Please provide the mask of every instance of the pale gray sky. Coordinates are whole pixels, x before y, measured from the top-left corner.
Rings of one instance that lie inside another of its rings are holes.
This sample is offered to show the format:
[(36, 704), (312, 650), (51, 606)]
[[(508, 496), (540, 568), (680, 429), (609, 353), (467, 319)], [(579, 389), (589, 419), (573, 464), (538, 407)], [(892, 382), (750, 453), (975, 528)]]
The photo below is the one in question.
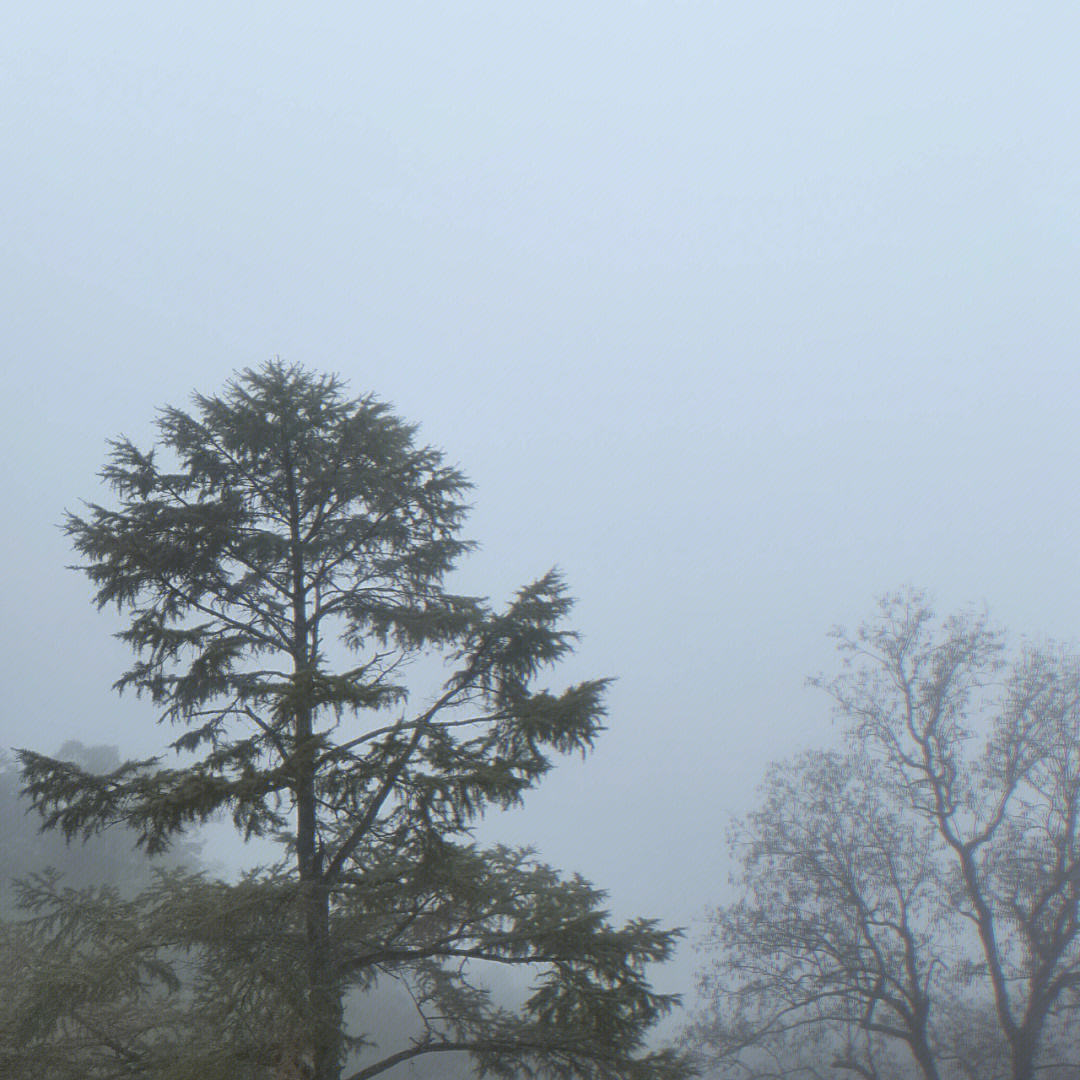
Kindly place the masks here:
[[(803, 689), (805, 675), (833, 663), (827, 628), (864, 617), (877, 593), (909, 581), (934, 591), (943, 607), (983, 600), (1013, 631), (1080, 638), (1079, 508), (1080, 8), (1073, 2), (808, 3), (544, 0), (289, 5), (260, 4), (5, 3), (0, 18), (0, 315), (3, 325), (3, 681), (0, 743), (53, 749), (69, 737), (151, 752), (161, 739), (142, 703), (114, 700), (108, 687), (127, 659), (92, 606), (56, 525), (65, 507), (102, 495), (95, 479), (109, 436), (146, 437), (156, 407), (219, 389), (232, 370), (277, 356), (344, 374), (356, 392), (375, 391), (462, 465), (478, 486), (470, 532), (484, 546), (461, 573), (462, 586), (500, 597), (558, 562), (580, 598), (576, 621), (586, 636), (565, 678), (616, 675), (609, 730), (591, 762), (557, 772), (520, 812), (485, 826), (488, 834), (535, 841), (553, 863), (611, 888), (614, 911), (687, 923), (724, 888), (726, 812), (747, 810), (767, 759), (830, 738), (825, 704)], [(691, 957), (665, 987), (690, 990)]]

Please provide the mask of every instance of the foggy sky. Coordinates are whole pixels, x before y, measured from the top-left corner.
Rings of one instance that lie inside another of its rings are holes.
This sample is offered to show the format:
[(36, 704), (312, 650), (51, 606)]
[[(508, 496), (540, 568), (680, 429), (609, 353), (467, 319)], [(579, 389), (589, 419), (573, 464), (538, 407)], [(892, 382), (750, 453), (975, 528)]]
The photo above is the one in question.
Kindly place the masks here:
[[(517, 812), (485, 824), (483, 835), (537, 843), (545, 857), (610, 889), (613, 912), (691, 925), (725, 888), (727, 815), (750, 809), (765, 761), (832, 738), (826, 703), (802, 687), (807, 674), (835, 666), (827, 629), (867, 616), (878, 593), (909, 581), (933, 592), (941, 610), (979, 601), (1015, 633), (1080, 638), (1077, 505), (1080, 306), (1080, 11), (1074, 3), (594, 2), (422, 2), (343, 4), (5, 4), (0, 19), (0, 310), (3, 324), (2, 743), (51, 751), (71, 737), (150, 754), (164, 742), (149, 706), (109, 691), (127, 661), (110, 614), (96, 615), (57, 523), (83, 499), (106, 498), (96, 478), (109, 439), (123, 433), (146, 445), (156, 408), (220, 389), (232, 370), (277, 357), (342, 374), (356, 394), (373, 390), (465, 469), (477, 487), (467, 534), (482, 544), (453, 584), (500, 599), (558, 563), (578, 598), (579, 653), (551, 683), (613, 674), (609, 729), (589, 762), (564, 765)], [(691, 990), (689, 955), (663, 988)]]

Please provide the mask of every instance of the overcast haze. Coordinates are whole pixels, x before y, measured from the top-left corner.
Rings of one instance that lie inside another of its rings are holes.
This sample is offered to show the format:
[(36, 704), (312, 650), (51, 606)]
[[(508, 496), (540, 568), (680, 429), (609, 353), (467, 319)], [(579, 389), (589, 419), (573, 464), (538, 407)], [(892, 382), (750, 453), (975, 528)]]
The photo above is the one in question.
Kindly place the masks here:
[[(828, 628), (864, 618), (878, 593), (909, 581), (934, 593), (940, 610), (983, 600), (1012, 632), (1080, 638), (1079, 544), (1080, 10), (1075, 3), (456, 2), (340, 5), (4, 4), (0, 40), (3, 377), (3, 743), (52, 751), (69, 738), (151, 753), (163, 740), (146, 703), (116, 699), (108, 687), (127, 662), (111, 614), (96, 615), (57, 523), (81, 499), (99, 499), (105, 440), (123, 433), (147, 445), (156, 408), (220, 389), (232, 371), (275, 357), (342, 374), (356, 394), (373, 390), (465, 469), (476, 485), (468, 534), (482, 544), (455, 584), (501, 599), (557, 562), (579, 600), (574, 619), (585, 638), (560, 680), (613, 674), (609, 729), (590, 762), (564, 765), (514, 815), (485, 824), (484, 834), (537, 843), (545, 857), (610, 889), (613, 911), (687, 925), (724, 889), (727, 813), (747, 811), (767, 760), (831, 738), (826, 703), (802, 685), (807, 674), (834, 666)], [(690, 991), (690, 956), (660, 986)]]

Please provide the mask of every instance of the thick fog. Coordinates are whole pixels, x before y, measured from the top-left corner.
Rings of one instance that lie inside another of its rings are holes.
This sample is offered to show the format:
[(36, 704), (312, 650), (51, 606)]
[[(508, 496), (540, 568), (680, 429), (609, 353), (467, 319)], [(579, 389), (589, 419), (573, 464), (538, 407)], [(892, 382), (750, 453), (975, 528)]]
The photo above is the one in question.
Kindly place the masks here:
[[(880, 592), (909, 581), (932, 592), (941, 610), (981, 601), (1016, 634), (1080, 637), (1077, 504), (1080, 307), (1080, 14), (1073, 3), (466, 2), (381, 4), (7, 4), (0, 35), (3, 381), (3, 745), (52, 751), (68, 740), (152, 754), (166, 741), (148, 704), (109, 690), (127, 662), (114, 613), (96, 613), (58, 522), (82, 500), (108, 499), (97, 477), (110, 439), (122, 433), (148, 446), (156, 408), (220, 389), (233, 371), (275, 357), (342, 374), (356, 394), (374, 391), (475, 482), (468, 536), (480, 542), (453, 585), (500, 601), (557, 563), (578, 599), (579, 650), (550, 683), (613, 675), (608, 730), (589, 759), (567, 761), (516, 811), (484, 822), (482, 836), (536, 844), (547, 860), (609, 889), (612, 912), (694, 928), (726, 889), (729, 816), (747, 810), (769, 759), (833, 739), (827, 703), (804, 679), (836, 665), (829, 627), (859, 622)], [(655, 982), (692, 998), (695, 959), (688, 948)], [(206, 850), (223, 863), (244, 858), (224, 828)]]

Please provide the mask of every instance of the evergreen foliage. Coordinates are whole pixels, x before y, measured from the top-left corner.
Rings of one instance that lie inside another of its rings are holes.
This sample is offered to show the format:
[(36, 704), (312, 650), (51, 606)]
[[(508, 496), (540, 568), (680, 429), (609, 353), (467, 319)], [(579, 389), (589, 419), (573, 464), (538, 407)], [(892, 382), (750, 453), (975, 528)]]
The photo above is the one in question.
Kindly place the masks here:
[[(13, 881), (52, 869), (62, 874), (65, 885), (77, 887), (113, 885), (129, 896), (152, 884), (154, 866), (170, 868), (183, 865), (193, 868), (199, 863), (200, 843), (181, 837), (163, 857), (149, 861), (137, 848), (135, 835), (129, 830), (111, 829), (96, 835), (87, 844), (69, 845), (58, 832), (42, 832), (40, 816), (33, 813), (29, 800), (20, 794), (20, 777), (14, 761), (0, 754), (0, 886), (0, 917), (16, 915)], [(114, 771), (122, 761), (116, 746), (86, 746), (74, 740), (63, 744), (56, 753), (57, 760), (74, 762), (86, 773), (101, 774)]]
[[(570, 653), (575, 635), (563, 625), (572, 603), (554, 570), (521, 589), (504, 609), (446, 591), (443, 579), (472, 545), (459, 537), (469, 482), (374, 397), (349, 399), (337, 378), (274, 362), (234, 377), (220, 397), (195, 396), (192, 413), (169, 407), (157, 419), (161, 445), (147, 453), (119, 439), (103, 474), (119, 502), (68, 516), (67, 527), (102, 606), (113, 605), (129, 619), (121, 634), (136, 656), (116, 687), (148, 697), (180, 732), (170, 746), (193, 761), (168, 766), (161, 758), (127, 762), (102, 775), (25, 750), (19, 752), (26, 790), (47, 826), (75, 839), (123, 822), (150, 854), (165, 850), (190, 826), (227, 812), (244, 836), (275, 835), (288, 844), (289, 860), (234, 887), (168, 875), (128, 921), (136, 927), (186, 898), (193, 915), (161, 921), (176, 931), (147, 945), (157, 960), (171, 947), (188, 951), (203, 974), (184, 1008), (212, 1007), (219, 1024), (247, 1025), (265, 1042), (287, 1043), (296, 1076), (338, 1080), (349, 1049), (362, 1046), (366, 1031), (346, 1036), (342, 1002), (382, 978), (405, 981), (415, 998), (420, 1031), (410, 1044), (367, 1059), (352, 1080), (373, 1076), (411, 1058), (454, 1049), (470, 1051), (480, 1074), (504, 1076), (672, 1078), (688, 1074), (680, 1057), (644, 1050), (645, 1034), (674, 1001), (651, 991), (644, 965), (670, 957), (677, 934), (642, 920), (615, 928), (601, 908), (603, 896), (578, 878), (563, 879), (526, 852), (475, 847), (470, 828), (485, 808), (513, 806), (550, 769), (553, 754), (586, 753), (602, 729), (604, 680), (585, 681), (555, 694), (536, 685), (537, 676)], [(470, 967), (485, 961), (535, 970), (534, 992), (516, 1013), (501, 1009), (471, 982)], [(440, 655), (446, 665), (441, 687), (422, 700), (403, 681), (410, 661)], [(209, 942), (214, 912), (231, 910), (247, 903), (245, 921)], [(77, 901), (47, 890), (26, 900), (55, 915)], [(120, 1001), (144, 980), (135, 962), (112, 988)], [(164, 1034), (132, 1052), (149, 1068)], [(222, 1031), (219, 1045), (243, 1046), (245, 1040)], [(263, 1058), (286, 1052), (265, 1044)], [(103, 940), (88, 930), (88, 948)]]

